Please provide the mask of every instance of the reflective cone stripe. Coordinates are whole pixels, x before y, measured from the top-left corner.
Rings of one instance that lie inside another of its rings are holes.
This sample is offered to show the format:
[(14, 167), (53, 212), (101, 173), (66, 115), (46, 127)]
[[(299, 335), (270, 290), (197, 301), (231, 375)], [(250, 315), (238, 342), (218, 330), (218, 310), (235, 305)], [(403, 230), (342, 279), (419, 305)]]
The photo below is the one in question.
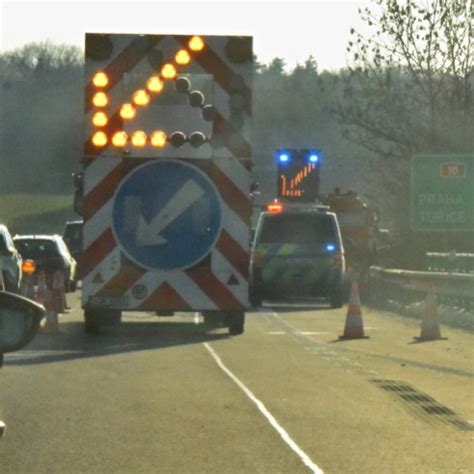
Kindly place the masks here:
[(421, 340), (426, 340), (447, 339), (442, 337), (437, 316), (437, 299), (434, 285), (430, 285), (426, 295), (422, 321), (421, 324), (421, 331), (420, 336), (414, 339)]
[(360, 303), (358, 282), (354, 280), (351, 286), (351, 292), (348, 306), (344, 331), (343, 335), (338, 338), (342, 339), (347, 339), (368, 338), (364, 334), (363, 322), (362, 317)]
[(53, 276), (52, 291), (55, 311), (59, 313), (63, 313), (65, 311), (65, 307), (63, 297), (61, 290), (61, 279), (63, 279), (63, 275), (62, 272), (56, 271)]
[(44, 306), (46, 301), (47, 295), (47, 290), (46, 277), (45, 272), (41, 271), (38, 276), (38, 288), (36, 294), (36, 301)]
[(43, 303), (45, 310), (45, 319), (44, 323), (43, 328), (46, 332), (55, 333), (59, 332), (58, 312), (57, 312), (53, 288), (54, 284), (54, 280), (52, 281), (50, 286), (48, 286), (48, 281), (49, 280), (45, 279), (45, 298)]

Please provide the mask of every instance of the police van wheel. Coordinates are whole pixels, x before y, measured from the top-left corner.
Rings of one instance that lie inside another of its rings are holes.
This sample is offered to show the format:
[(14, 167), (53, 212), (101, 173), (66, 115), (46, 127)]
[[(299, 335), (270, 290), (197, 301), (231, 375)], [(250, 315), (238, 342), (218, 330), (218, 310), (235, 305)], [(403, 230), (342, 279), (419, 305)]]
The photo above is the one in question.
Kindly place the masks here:
[(329, 299), (330, 305), (332, 309), (340, 308), (343, 306), (344, 302), (344, 291), (342, 287), (335, 290), (330, 294)]
[(97, 316), (97, 312), (90, 310), (85, 309), (84, 314), (84, 327), (85, 333), (90, 334), (94, 334), (98, 332), (99, 328), (98, 320)]
[(245, 313), (234, 313), (229, 315), (229, 334), (232, 335), (239, 335), (244, 333), (245, 317)]

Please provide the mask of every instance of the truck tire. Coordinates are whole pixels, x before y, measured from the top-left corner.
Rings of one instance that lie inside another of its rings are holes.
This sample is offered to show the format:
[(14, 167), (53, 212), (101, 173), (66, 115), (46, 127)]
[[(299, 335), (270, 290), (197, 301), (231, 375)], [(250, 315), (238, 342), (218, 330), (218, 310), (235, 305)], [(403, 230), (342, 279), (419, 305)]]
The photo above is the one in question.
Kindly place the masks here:
[(115, 326), (121, 324), (121, 318), (122, 314), (120, 310), (112, 309), (84, 309), (84, 329), (86, 333), (91, 334), (98, 333), (101, 328)]
[(249, 295), (249, 300), (252, 307), (261, 307), (262, 305), (262, 301), (263, 301), (261, 293), (258, 289), (254, 288), (250, 288)]
[(108, 326), (115, 325), (120, 325), (122, 321), (122, 314), (121, 310), (113, 309), (109, 310), (107, 310), (106, 315), (106, 324), (104, 325), (110, 325)]
[(84, 329), (86, 334), (95, 334), (98, 332), (99, 328), (98, 320), (98, 316), (97, 312), (89, 309), (85, 309), (87, 310), (84, 310)]
[(241, 312), (242, 313), (233, 313), (228, 315), (229, 334), (232, 335), (239, 335), (244, 333), (245, 317), (245, 313)]

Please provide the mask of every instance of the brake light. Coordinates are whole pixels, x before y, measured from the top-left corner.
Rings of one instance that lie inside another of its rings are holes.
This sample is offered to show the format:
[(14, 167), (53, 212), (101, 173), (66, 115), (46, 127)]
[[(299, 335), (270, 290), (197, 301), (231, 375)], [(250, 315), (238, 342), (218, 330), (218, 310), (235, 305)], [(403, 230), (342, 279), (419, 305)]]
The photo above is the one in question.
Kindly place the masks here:
[(270, 213), (279, 213), (283, 211), (283, 204), (277, 200), (275, 198), (275, 200), (267, 205), (267, 211)]
[(258, 252), (255, 251), (251, 253), (250, 259), (251, 265), (253, 265), (255, 267), (261, 267), (263, 258), (262, 254), (261, 254)]

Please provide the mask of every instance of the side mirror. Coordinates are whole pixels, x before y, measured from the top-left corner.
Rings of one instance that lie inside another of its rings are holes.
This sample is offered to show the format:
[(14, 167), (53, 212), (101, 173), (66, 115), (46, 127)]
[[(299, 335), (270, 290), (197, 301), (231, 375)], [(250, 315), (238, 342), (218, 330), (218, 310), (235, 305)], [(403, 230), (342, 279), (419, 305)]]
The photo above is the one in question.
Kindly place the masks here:
[(0, 367), (4, 353), (16, 351), (28, 344), (36, 334), (41, 320), (45, 314), (44, 307), (28, 299), (12, 293), (0, 291)]

